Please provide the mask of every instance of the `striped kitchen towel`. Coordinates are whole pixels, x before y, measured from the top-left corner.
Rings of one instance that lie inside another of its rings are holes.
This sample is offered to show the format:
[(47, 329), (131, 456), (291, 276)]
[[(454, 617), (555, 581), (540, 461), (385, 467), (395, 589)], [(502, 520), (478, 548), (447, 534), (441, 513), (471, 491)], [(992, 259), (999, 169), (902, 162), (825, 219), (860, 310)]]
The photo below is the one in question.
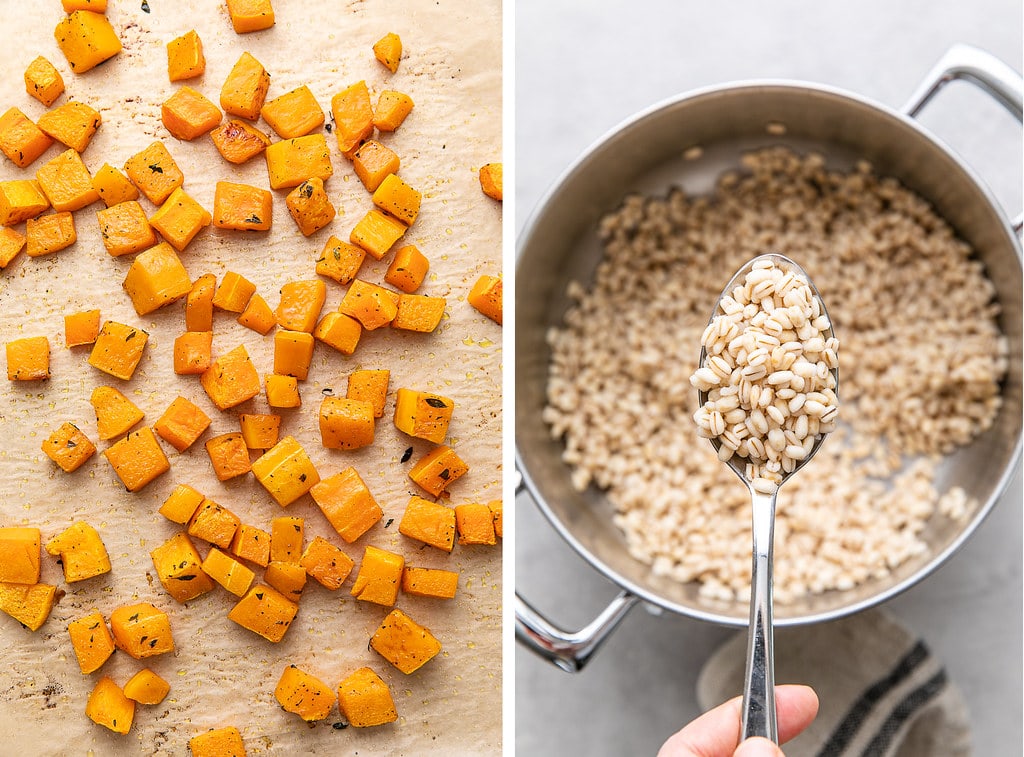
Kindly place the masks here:
[[(826, 624), (776, 630), (776, 683), (808, 683), (819, 693), (820, 713), (809, 729), (784, 747), (787, 757), (968, 757), (971, 753), (969, 719), (965, 703), (943, 667), (922, 641), (884, 611), (875, 609)], [(720, 647), (704, 666), (698, 679), (697, 696), (703, 710), (737, 695), (742, 689), (745, 660), (746, 634), (741, 632)]]

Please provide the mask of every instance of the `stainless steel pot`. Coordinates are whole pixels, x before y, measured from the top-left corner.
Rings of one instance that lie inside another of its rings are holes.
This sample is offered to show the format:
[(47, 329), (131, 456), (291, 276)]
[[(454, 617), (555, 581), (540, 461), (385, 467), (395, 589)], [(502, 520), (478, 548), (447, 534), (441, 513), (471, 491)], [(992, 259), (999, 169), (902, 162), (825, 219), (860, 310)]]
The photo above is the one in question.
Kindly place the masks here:
[[(742, 152), (769, 145), (787, 145), (800, 152), (812, 149), (824, 155), (831, 167), (852, 166), (857, 159), (868, 159), (882, 175), (893, 176), (925, 198), (974, 247), (994, 282), (1002, 308), (1001, 325), (1010, 342), (1010, 369), (1002, 388), (1003, 406), (993, 428), (943, 462), (941, 483), (959, 485), (981, 504), (964, 524), (937, 519), (923, 536), (930, 549), (889, 576), (846, 591), (835, 591), (776, 608), (776, 625), (786, 626), (830, 620), (873, 606), (911, 587), (949, 559), (992, 509), (1021, 458), (1022, 376), (1022, 288), (1020, 218), (1011, 223), (975, 172), (915, 121), (915, 116), (946, 83), (959, 78), (981, 87), (1021, 120), (1024, 85), (1019, 74), (981, 50), (957, 45), (943, 57), (900, 111), (836, 89), (798, 82), (759, 81), (705, 89), (657, 105), (615, 129), (580, 158), (550, 190), (520, 237), (516, 275), (516, 466), (523, 486), (562, 537), (590, 564), (623, 589), (598, 618), (579, 631), (565, 631), (545, 619), (516, 594), (516, 634), (519, 641), (565, 670), (579, 670), (637, 600), (694, 618), (740, 627), (748, 622), (747, 603), (713, 604), (699, 598), (696, 586), (653, 575), (647, 566), (630, 557), (622, 534), (612, 521), (613, 508), (600, 491), (575, 492), (557, 440), (552, 440), (541, 419), (550, 353), (545, 340), (546, 330), (560, 322), (568, 303), (564, 293), (569, 280), (589, 280), (602, 251), (595, 232), (599, 217), (616, 207), (628, 192), (662, 193), (675, 184), (692, 193), (709, 190), (722, 170), (737, 167)], [(687, 161), (682, 154), (691, 146), (701, 146), (701, 158)]]

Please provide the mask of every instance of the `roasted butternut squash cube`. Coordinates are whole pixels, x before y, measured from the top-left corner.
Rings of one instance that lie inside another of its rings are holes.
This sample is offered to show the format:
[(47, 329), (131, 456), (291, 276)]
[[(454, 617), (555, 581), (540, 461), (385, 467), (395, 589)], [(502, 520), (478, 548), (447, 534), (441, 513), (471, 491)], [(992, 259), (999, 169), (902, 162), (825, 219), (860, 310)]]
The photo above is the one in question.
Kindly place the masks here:
[(88, 361), (94, 368), (122, 380), (129, 380), (140, 362), (148, 340), (148, 333), (140, 329), (107, 319), (102, 326), (95, 342)]
[(151, 705), (156, 705), (162, 702), (170, 690), (170, 684), (164, 679), (147, 667), (139, 671), (126, 682), (123, 692), (127, 698), (140, 704)]
[(357, 670), (340, 683), (338, 689), (339, 709), (352, 727), (372, 727), (396, 721), (398, 717), (393, 699), (387, 685), (374, 671), (366, 666)]
[(114, 640), (103, 615), (99, 610), (95, 610), (83, 617), (72, 621), (68, 624), (68, 631), (71, 643), (82, 674), (90, 674), (99, 669), (114, 652)]
[(11, 106), (0, 118), (0, 151), (18, 167), (25, 168), (41, 156), (53, 144), (53, 139), (44, 132), (19, 109)]
[(217, 288), (212, 301), (214, 307), (231, 312), (239, 313), (243, 312), (251, 297), (256, 292), (256, 286), (244, 277), (234, 272), (228, 271), (223, 276), (220, 284)]
[(195, 30), (190, 30), (183, 35), (174, 39), (167, 44), (168, 76), (171, 82), (191, 79), (202, 75), (205, 71), (206, 62), (201, 39)]
[(208, 370), (201, 375), (200, 380), (205, 391), (218, 409), (226, 410), (236, 406), (256, 396), (261, 391), (259, 376), (249, 357), (244, 345), (240, 345), (229, 352), (216, 359)]
[(503, 538), (503, 505), (502, 500), (494, 500), (487, 503), (487, 507), (491, 511), (495, 533), (498, 538)]
[(374, 192), (388, 175), (397, 173), (401, 163), (399, 156), (392, 150), (377, 140), (369, 139), (356, 150), (353, 157), (353, 168), (356, 174), (368, 191)]
[(318, 178), (325, 182), (333, 173), (333, 168), (330, 158), (330, 152), (324, 134), (311, 134), (305, 136), (274, 143), (268, 146), (264, 152), (267, 165), (270, 185), (272, 189), (279, 189), (295, 187), (311, 178)]
[(180, 453), (195, 443), (210, 425), (211, 420), (207, 414), (194, 403), (182, 396), (178, 396), (172, 402), (164, 413), (154, 425), (154, 431)]
[(237, 322), (263, 335), (268, 334), (277, 324), (276, 316), (262, 296), (258, 294), (253, 294), (242, 312), (237, 318)]
[(349, 284), (357, 275), (365, 257), (365, 251), (358, 246), (345, 242), (332, 235), (328, 240), (316, 262), (316, 274), (325, 276), (343, 285)]
[(444, 297), (430, 296), (402, 293), (399, 298), (397, 313), (390, 325), (394, 328), (422, 333), (431, 333), (437, 328), (443, 318), (447, 302)]
[(228, 549), (240, 524), (239, 518), (228, 509), (207, 498), (200, 505), (188, 523), (187, 531), (190, 535), (208, 542), (222, 549)]
[(205, 446), (216, 476), (222, 482), (248, 473), (251, 469), (248, 450), (240, 432), (231, 432), (208, 439)]
[(74, 73), (81, 74), (93, 68), (118, 54), (123, 47), (110, 22), (105, 15), (87, 10), (76, 10), (63, 18), (57, 25), (54, 34), (58, 46)]
[(100, 113), (83, 102), (71, 100), (43, 114), (37, 121), (37, 126), (51, 138), (80, 153), (84, 152), (92, 138), (102, 123), (102, 118)]
[(265, 450), (269, 449), (277, 444), (281, 422), (281, 416), (272, 414), (240, 414), (239, 418), (242, 437), (248, 449)]
[(424, 439), (438, 444), (444, 441), (455, 406), (454, 400), (439, 395), (400, 387), (397, 391), (394, 419), (395, 426), (402, 432), (414, 437)]
[(6, 268), (22, 250), (26, 243), (26, 237), (12, 228), (0, 226), (0, 270)]
[(280, 327), (290, 331), (311, 333), (316, 325), (321, 310), (326, 298), (326, 284), (318, 279), (285, 282), (280, 291), (280, 298), (276, 313), (277, 322)]
[(248, 185), (222, 181), (216, 183), (214, 203), (213, 225), (218, 228), (237, 230), (265, 231), (270, 229), (272, 224), (272, 194), (267, 190)]
[(456, 524), (455, 513), (452, 508), (413, 495), (408, 504), (399, 525), (399, 533), (448, 552), (452, 550), (455, 542)]
[(26, 381), (45, 380), (50, 378), (49, 361), (49, 344), (46, 336), (36, 336), (13, 340), (6, 343), (7, 373), (8, 379), (14, 381)]
[(384, 277), (384, 281), (405, 293), (411, 293), (420, 287), (429, 269), (429, 261), (419, 250), (415, 245), (406, 245), (397, 249)]
[(33, 180), (12, 180), (0, 182), (0, 225), (11, 226), (27, 219), (36, 217), (50, 207), (49, 201), (43, 193), (38, 183)]
[(232, 726), (222, 728), (212, 729), (205, 733), (192, 737), (189, 742), (189, 746), (192, 757), (245, 757), (246, 753), (243, 740), (238, 729)]
[(144, 418), (144, 413), (128, 398), (116, 388), (107, 386), (99, 386), (94, 389), (90, 396), (90, 400), (96, 416), (99, 438), (104, 441), (114, 438), (127, 432)]
[(456, 505), (455, 510), (455, 517), (459, 545), (496, 545), (496, 537), (493, 514), (486, 504), (476, 503)]
[(428, 629), (418, 624), (400, 609), (396, 609), (383, 619), (371, 638), (369, 646), (399, 670), (408, 675), (417, 670), (438, 654), (441, 649), (441, 644)]
[(36, 172), (36, 178), (40, 187), (55, 211), (76, 211), (98, 200), (99, 194), (92, 184), (92, 178), (77, 150), (69, 149), (43, 164)]
[(348, 544), (357, 540), (382, 518), (383, 511), (354, 467), (348, 468), (321, 481), (310, 490), (310, 494), (333, 528)]
[(364, 554), (351, 593), (355, 598), (385, 606), (393, 606), (397, 598), (402, 573), (404, 566), (404, 556), (368, 545), (364, 549)]
[(414, 482), (426, 491), (436, 497), (441, 495), (449, 485), (465, 474), (470, 468), (449, 446), (441, 445), (425, 455), (410, 469), (409, 476)]
[(86, 435), (73, 424), (69, 422), (65, 422), (44, 441), (41, 446), (42, 451), (63, 470), (69, 473), (76, 470), (95, 454), (96, 448)]
[(37, 527), (2, 527), (0, 531), (0, 583), (34, 584), (39, 582), (41, 566), (40, 556), (41, 534)]
[(121, 203), (138, 199), (139, 191), (123, 172), (105, 162), (93, 176), (92, 182), (101, 199), (108, 208), (112, 207)]
[(373, 330), (389, 324), (397, 316), (399, 294), (360, 279), (355, 279), (350, 285), (338, 309), (340, 313), (353, 317), (367, 330)]
[(230, 547), (230, 552), (236, 556), (264, 567), (268, 566), (270, 553), (270, 534), (262, 529), (246, 524), (241, 524), (238, 529)]
[(373, 406), (368, 402), (338, 397), (325, 397), (322, 401), (319, 414), (319, 422), (322, 442), (324, 446), (330, 449), (355, 449), (371, 445), (374, 439), (374, 423)]
[(280, 642), (283, 638), (298, 611), (298, 604), (270, 586), (259, 584), (251, 588), (248, 592), (232, 609), (227, 615), (230, 620), (274, 643)]
[(107, 9), (107, 0), (60, 0), (65, 12), (70, 13), (77, 10), (87, 10), (99, 13), (105, 13)]
[(179, 252), (183, 250), (203, 228), (211, 224), (212, 215), (178, 186), (150, 219), (151, 225)]
[(103, 244), (109, 254), (114, 257), (140, 252), (156, 245), (158, 241), (153, 228), (142, 207), (137, 201), (128, 200), (99, 211), (97, 215)]
[(307, 547), (301, 556), (300, 564), (308, 575), (329, 590), (337, 590), (344, 582), (354, 567), (354, 561), (339, 548), (317, 535)]
[(373, 111), (368, 88), (365, 81), (360, 81), (341, 91), (332, 98), (331, 108), (334, 119), (334, 132), (337, 138), (340, 152), (347, 157), (354, 157), (354, 153), (364, 141), (373, 135)]
[(167, 130), (179, 140), (191, 141), (207, 133), (220, 124), (223, 114), (217, 106), (202, 94), (191, 87), (184, 85), (162, 103), (161, 110), (161, 120)]
[(176, 188), (183, 185), (184, 175), (165, 146), (161, 141), (156, 141), (127, 160), (124, 167), (125, 172), (132, 183), (148, 200), (156, 205), (162, 205)]
[(393, 132), (399, 128), (414, 107), (412, 99), (406, 94), (392, 90), (382, 90), (379, 96), (377, 105), (374, 111), (373, 125), (381, 132)]
[(57, 252), (67, 248), (77, 241), (77, 235), (72, 214), (66, 211), (44, 215), (26, 221), (26, 254), (30, 257), (37, 257)]
[(166, 613), (149, 603), (143, 602), (119, 607), (111, 613), (110, 624), (116, 647), (136, 659), (142, 659), (174, 651), (175, 647), (169, 619)]
[(94, 527), (82, 520), (73, 524), (62, 532), (48, 541), (45, 546), (47, 553), (60, 558), (66, 582), (71, 583), (87, 579), (110, 572), (111, 566), (108, 554), (100, 536)]
[(275, 333), (274, 342), (274, 371), (276, 375), (293, 376), (299, 380), (306, 380), (313, 355), (315, 342), (313, 334), (302, 331), (292, 331), (280, 329)]
[(314, 337), (345, 355), (353, 354), (359, 342), (362, 332), (362, 327), (358, 320), (342, 313), (334, 312), (328, 312), (314, 330)]
[(226, 161), (233, 164), (242, 164), (254, 157), (263, 153), (271, 141), (269, 136), (260, 130), (238, 119), (232, 119), (215, 128), (210, 134), (212, 140), (217, 150)]
[(220, 104), (226, 113), (250, 120), (258, 119), (270, 85), (270, 75), (259, 61), (248, 52), (243, 52), (226, 79), (220, 94)]
[(144, 315), (186, 297), (191, 290), (192, 283), (185, 268), (174, 249), (165, 241), (135, 256), (124, 280), (123, 287), (129, 296), (138, 315)]
[(132, 727), (135, 711), (135, 702), (124, 695), (123, 690), (108, 676), (103, 676), (94, 686), (87, 701), (85, 710), (87, 715), (93, 722), (119, 734), (127, 734)]
[(306, 584), (307, 576), (304, 568), (297, 563), (285, 562), (271, 560), (264, 572), (264, 579), (267, 584), (278, 591), (284, 596), (297, 603)]
[(216, 547), (212, 547), (202, 563), (202, 570), (225, 589), (236, 596), (241, 597), (248, 591), (255, 577), (255, 573), (240, 562)]
[(65, 90), (65, 84), (59, 72), (47, 58), (38, 55), (27, 67), (24, 76), (27, 93), (47, 107), (51, 106)]
[(140, 430), (131, 432), (127, 436), (106, 449), (103, 453), (128, 491), (138, 491), (161, 475), (169, 470), (169, 463), (151, 428), (143, 426)]
[(41, 627), (48, 617), (52, 609), (56, 592), (56, 586), (40, 583), (30, 585), (0, 582), (0, 610), (14, 619), (30, 630), (35, 631)]
[(227, 0), (228, 11), (235, 31), (240, 34), (264, 30), (274, 26), (275, 18), (271, 0)]
[(334, 218), (336, 214), (336, 209), (330, 201), (321, 179), (315, 177), (305, 181), (291, 191), (286, 198), (286, 204), (290, 214), (303, 235), (308, 237), (329, 224)]
[(298, 379), (293, 376), (286, 376), (275, 374), (268, 374), (265, 378), (267, 402), (270, 407), (282, 409), (301, 407), (301, 398), (298, 387)]
[(499, 162), (495, 163), (489, 163), (481, 167), (478, 173), (478, 176), (482, 191), (488, 196), (500, 202), (503, 198), (503, 164)]
[(476, 281), (467, 297), (469, 304), (481, 313), (500, 325), (502, 324), (502, 279), (495, 276), (483, 275)]
[(373, 207), (356, 224), (350, 233), (350, 241), (363, 249), (379, 261), (407, 231), (407, 226), (401, 221)]
[(324, 123), (324, 113), (309, 87), (303, 85), (295, 89), (277, 97), (265, 104), (261, 111), (262, 119), (283, 139), (289, 139), (306, 135)]
[(284, 670), (275, 688), (275, 697), (283, 709), (298, 715), (305, 721), (314, 722), (326, 718), (332, 709), (334, 702), (334, 693), (331, 688), (314, 676), (290, 664)]
[(421, 193), (409, 185), (395, 174), (389, 174), (382, 181), (378, 188), (373, 192), (372, 201), (378, 208), (396, 218), (408, 226), (412, 225), (418, 215), (422, 197)]
[(318, 472), (302, 447), (292, 436), (286, 436), (252, 464), (253, 474), (276, 502), (284, 508), (308, 492), (320, 479)]
[(202, 560), (192, 541), (186, 533), (180, 531), (168, 540), (154, 549), (150, 553), (158, 578), (165, 589), (177, 602), (184, 603), (213, 590), (214, 586), (210, 578), (201, 568)]
[(199, 375), (209, 368), (212, 362), (212, 331), (204, 332), (186, 332), (175, 338), (173, 352), (173, 364), (175, 373), (181, 375)]
[(194, 281), (189, 293), (186, 297), (185, 310), (185, 325), (187, 331), (196, 332), (212, 332), (213, 324), (213, 303), (216, 291), (216, 277), (212, 274), (207, 273), (200, 276)]
[(459, 573), (446, 570), (407, 566), (403, 572), (401, 588), (403, 593), (415, 596), (445, 599), (453, 599), (457, 591)]
[(303, 550), (304, 528), (304, 519), (296, 516), (282, 516), (271, 520), (271, 547), (270, 558), (272, 562), (286, 562), (298, 564)]
[(190, 486), (179, 483), (166, 499), (157, 512), (173, 522), (183, 525), (188, 522), (205, 499), (204, 495)]
[(372, 370), (368, 369), (363, 369), (352, 372), (349, 376), (346, 396), (350, 399), (363, 400), (371, 403), (375, 419), (382, 417), (386, 399), (390, 376), (390, 372), (385, 369)]
[(377, 60), (389, 70), (393, 73), (397, 72), (402, 53), (402, 43), (399, 35), (392, 33), (388, 33), (374, 44), (372, 49)]

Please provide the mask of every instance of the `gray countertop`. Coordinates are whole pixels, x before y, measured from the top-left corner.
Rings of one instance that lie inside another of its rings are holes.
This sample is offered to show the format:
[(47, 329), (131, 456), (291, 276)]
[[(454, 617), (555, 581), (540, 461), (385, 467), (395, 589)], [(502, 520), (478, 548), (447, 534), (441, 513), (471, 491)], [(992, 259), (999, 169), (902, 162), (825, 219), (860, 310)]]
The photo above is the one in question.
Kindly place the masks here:
[[(949, 46), (962, 41), (990, 51), (1020, 71), (1022, 54), (1022, 5), (1019, 0), (864, 2), (851, 4), (778, 1), (773, 3), (577, 2), (570, 0), (521, 0), (516, 3), (516, 222), (518, 231), (557, 176), (595, 140), (629, 116), (661, 100), (695, 88), (749, 78), (785, 78), (827, 83), (898, 107)], [(710, 652), (736, 632), (674, 615), (656, 616), (635, 608), (582, 674), (568, 675), (517, 647), (515, 681), (516, 753), (524, 755), (652, 755), (669, 735), (698, 714), (694, 683)], [(1019, 469), (1003, 498), (965, 547), (931, 577), (885, 606), (897, 619), (920, 635), (943, 662), (968, 703), (977, 755), (1022, 754), (1022, 483)], [(580, 627), (604, 607), (617, 588), (588, 566), (556, 533), (525, 495), (516, 500), (516, 587), (543, 613), (567, 627)], [(1012, 217), (1022, 206), (1021, 127), (973, 87), (949, 86), (920, 119), (974, 166)]]

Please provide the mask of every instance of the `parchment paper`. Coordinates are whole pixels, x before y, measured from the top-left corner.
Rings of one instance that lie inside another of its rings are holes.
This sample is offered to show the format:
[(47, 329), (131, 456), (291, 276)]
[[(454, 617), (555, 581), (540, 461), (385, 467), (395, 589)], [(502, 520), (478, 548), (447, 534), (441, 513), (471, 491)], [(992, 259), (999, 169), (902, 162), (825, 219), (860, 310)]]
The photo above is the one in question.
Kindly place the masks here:
[[(67, 591), (41, 629), (32, 634), (6, 615), (0, 616), (4, 662), (0, 676), (0, 753), (7, 755), (185, 755), (190, 737), (209, 728), (236, 725), (250, 754), (494, 754), (501, 747), (501, 547), (456, 547), (451, 556), (397, 534), (398, 521), (415, 487), (406, 472), (432, 445), (399, 434), (391, 422), (396, 387), (435, 391), (457, 402), (448, 440), (471, 470), (451, 487), (451, 505), (501, 497), (501, 329), (465, 303), (465, 293), (480, 274), (501, 272), (501, 206), (481, 193), (475, 171), (486, 162), (501, 160), (501, 3), (418, 0), (351, 2), (275, 0), (276, 26), (262, 33), (235, 35), (222, 0), (149, 0), (147, 14), (137, 0), (111, 0), (108, 14), (124, 45), (123, 53), (85, 75), (74, 75), (54, 42), (53, 30), (63, 14), (59, 1), (2, 4), (5, 43), (0, 48), (0, 109), (17, 106), (35, 120), (45, 109), (24, 92), (22, 72), (35, 55), (44, 54), (64, 75), (68, 98), (84, 101), (101, 112), (104, 122), (82, 157), (92, 172), (107, 161), (116, 167), (155, 139), (162, 139), (185, 174), (184, 190), (211, 211), (216, 180), (269, 186), (262, 157), (236, 168), (222, 160), (208, 137), (179, 143), (160, 124), (160, 103), (184, 83), (218, 103), (220, 87), (234, 62), (248, 49), (273, 76), (268, 100), (307, 83), (330, 119), (330, 96), (363, 78), (374, 96), (386, 87), (409, 93), (416, 108), (398, 131), (381, 137), (403, 159), (399, 175), (424, 194), (420, 216), (403, 241), (417, 245), (432, 262), (421, 293), (448, 297), (446, 317), (433, 335), (383, 329), (366, 333), (351, 358), (318, 344), (308, 381), (300, 383), (303, 408), (285, 412), (281, 433), (297, 436), (324, 477), (354, 464), (385, 511), (383, 520), (352, 546), (339, 539), (308, 495), (283, 511), (250, 475), (224, 483), (217, 481), (202, 442), (214, 435), (238, 430), (237, 412), (269, 412), (262, 395), (233, 411), (217, 412), (194, 377), (176, 376), (171, 363), (173, 339), (185, 329), (182, 302), (140, 319), (120, 286), (132, 257), (110, 258), (100, 242), (94, 204), (74, 214), (79, 242), (62, 252), (32, 260), (23, 254), (0, 274), (0, 341), (45, 333), (51, 342), (51, 380), (31, 383), (0, 381), (0, 525), (38, 525), (45, 541), (80, 518), (98, 528), (114, 565), (110, 574), (68, 586), (55, 559), (43, 553), (42, 580)], [(180, 530), (156, 510), (177, 483), (188, 483), (253, 525), (269, 530), (271, 518), (284, 514), (304, 516), (307, 542), (319, 534), (358, 561), (366, 543), (403, 553), (410, 565), (460, 570), (458, 595), (449, 601), (400, 596), (397, 604), (443, 642), (442, 654), (406, 677), (367, 647), (369, 637), (389, 609), (353, 599), (349, 593), (355, 572), (337, 593), (309, 580), (296, 619), (281, 644), (273, 645), (226, 618), (236, 599), (221, 588), (181, 605), (157, 581), (149, 551)], [(214, 419), (207, 433), (182, 455), (163, 443), (172, 470), (136, 494), (127, 493), (100, 452), (74, 474), (62, 473), (40, 450), (40, 443), (65, 420), (75, 423), (102, 449), (88, 395), (98, 385), (115, 385), (143, 410), (151, 426), (179, 393), (195, 402)], [(264, 234), (205, 229), (180, 256), (191, 276), (235, 270), (253, 281), (272, 308), (284, 281), (314, 277), (314, 262), (330, 233), (344, 239), (372, 202), (328, 133), (335, 173), (326, 186), (339, 214), (332, 224), (306, 240), (287, 213), (283, 192), (275, 192), (273, 231)], [(335, 687), (351, 671), (368, 664), (389, 683), (400, 716), (396, 724), (367, 729), (331, 727), (343, 720), (335, 707), (328, 719), (312, 727), (279, 707), (272, 692), (283, 668), (295, 663)], [(177, 651), (138, 662), (119, 651), (95, 674), (81, 675), (66, 630), (67, 623), (96, 608), (106, 615), (121, 604), (149, 601), (169, 613)], [(324, 393), (344, 396), (347, 373), (356, 368), (389, 368), (392, 387), (374, 446), (351, 453), (325, 449), (320, 442), (316, 413)], [(96, 307), (108, 318), (144, 328), (151, 336), (144, 357), (131, 382), (115, 380), (87, 365), (89, 349), (64, 347), (63, 314)], [(132, 731), (124, 737), (93, 724), (83, 712), (96, 679), (107, 673), (119, 684), (146, 665), (171, 682), (171, 692), (160, 706), (138, 706)], [(172, 84), (167, 80), (165, 44), (193, 27), (201, 35), (208, 64), (203, 78)], [(214, 355), (244, 343), (261, 375), (272, 371), (273, 341), (237, 324), (229, 313), (215, 315)], [(400, 34), (406, 52), (394, 76), (375, 60), (370, 46), (388, 31)], [(57, 144), (24, 172), (3, 159), (0, 179), (31, 178), (38, 167), (65, 148)], [(381, 284), (390, 256), (379, 262), (368, 257), (359, 277)], [(326, 312), (337, 307), (345, 290), (329, 279)], [(411, 461), (400, 462), (407, 447), (414, 447)]]

